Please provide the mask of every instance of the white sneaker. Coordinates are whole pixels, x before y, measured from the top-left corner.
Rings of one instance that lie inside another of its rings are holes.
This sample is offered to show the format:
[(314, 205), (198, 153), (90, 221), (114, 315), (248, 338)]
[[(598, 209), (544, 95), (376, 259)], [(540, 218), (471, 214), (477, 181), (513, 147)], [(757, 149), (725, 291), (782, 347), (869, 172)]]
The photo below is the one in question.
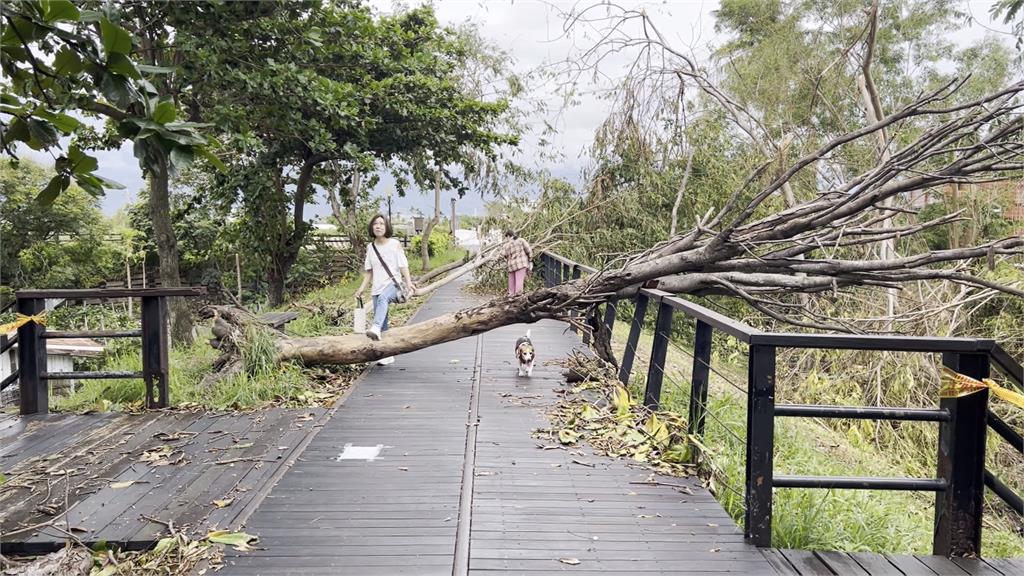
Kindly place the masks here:
[(378, 360), (377, 364), (381, 366), (384, 366), (392, 364), (395, 362), (395, 358), (392, 356), (390, 357), (386, 357), (379, 360)]
[(366, 334), (370, 339), (375, 340), (381, 340), (381, 334), (380, 329), (376, 326), (372, 326), (366, 330)]

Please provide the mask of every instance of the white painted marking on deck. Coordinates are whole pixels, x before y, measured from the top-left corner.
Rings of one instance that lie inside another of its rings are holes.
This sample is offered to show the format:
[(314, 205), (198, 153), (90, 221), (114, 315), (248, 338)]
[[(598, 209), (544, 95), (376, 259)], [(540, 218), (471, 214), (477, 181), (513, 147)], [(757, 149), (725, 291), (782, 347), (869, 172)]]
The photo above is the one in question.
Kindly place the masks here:
[(344, 447), (343, 451), (336, 459), (337, 461), (346, 460), (357, 460), (374, 461), (380, 454), (385, 445), (367, 446), (354, 446), (348, 442)]

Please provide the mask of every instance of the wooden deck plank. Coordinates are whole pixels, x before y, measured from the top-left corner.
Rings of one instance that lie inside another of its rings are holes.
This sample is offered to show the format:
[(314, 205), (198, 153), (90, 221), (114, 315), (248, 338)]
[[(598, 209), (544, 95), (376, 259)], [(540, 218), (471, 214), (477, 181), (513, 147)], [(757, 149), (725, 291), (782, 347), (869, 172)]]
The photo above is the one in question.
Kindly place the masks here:
[(787, 560), (804, 576), (819, 576), (817, 575), (831, 576), (836, 574), (812, 551), (784, 549), (780, 551)]
[(869, 574), (873, 576), (880, 575), (894, 575), (898, 576), (904, 573), (895, 566), (882, 554), (861, 552), (847, 554)]
[(975, 576), (1003, 576), (1001, 571), (989, 565), (983, 560), (972, 558), (952, 558), (951, 561), (969, 574)]
[(914, 556), (922, 563), (926, 565), (936, 573), (941, 576), (959, 576), (968, 573), (950, 560), (946, 558), (938, 556), (918, 556)]
[(907, 576), (933, 576), (937, 573), (927, 565), (922, 562), (916, 557), (912, 555), (883, 554), (888, 561), (898, 568), (901, 572)]
[(783, 576), (799, 576), (800, 574), (778, 549), (763, 549), (762, 552), (765, 557), (776, 574)]
[(865, 569), (846, 553), (842, 552), (820, 551), (814, 552), (834, 573), (853, 576), (858, 575), (865, 575), (869, 573)]
[(986, 559), (985, 561), (994, 568), (1000, 571), (1005, 575), (1008, 576), (1024, 574), (1024, 558), (1000, 558), (998, 559)]

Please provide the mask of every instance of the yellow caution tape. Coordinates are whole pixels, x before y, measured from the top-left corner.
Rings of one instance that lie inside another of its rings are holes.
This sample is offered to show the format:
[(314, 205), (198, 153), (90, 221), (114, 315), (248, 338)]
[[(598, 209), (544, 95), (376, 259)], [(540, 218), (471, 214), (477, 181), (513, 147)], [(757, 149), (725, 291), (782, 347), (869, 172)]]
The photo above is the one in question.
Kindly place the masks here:
[(36, 315), (24, 315), (17, 312), (15, 321), (4, 325), (0, 325), (0, 334), (5, 334), (13, 330), (15, 330), (30, 322), (34, 322), (45, 327), (46, 322), (44, 314)]
[(943, 367), (939, 394), (941, 398), (953, 398), (965, 396), (988, 388), (996, 396), (1020, 408), (1024, 408), (1024, 395), (1001, 386), (991, 379), (986, 378), (980, 381), (954, 371), (947, 367)]

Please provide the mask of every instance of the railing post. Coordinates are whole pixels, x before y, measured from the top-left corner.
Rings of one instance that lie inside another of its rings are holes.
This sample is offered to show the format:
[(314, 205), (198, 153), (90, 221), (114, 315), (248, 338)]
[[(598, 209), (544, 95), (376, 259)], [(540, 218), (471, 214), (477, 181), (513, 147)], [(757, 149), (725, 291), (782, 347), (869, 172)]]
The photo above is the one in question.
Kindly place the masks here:
[(660, 397), (665, 369), (665, 365), (673, 318), (673, 308), (663, 300), (659, 300), (659, 304), (647, 378), (644, 400), (645, 406), (651, 410), (658, 410), (660, 403)]
[[(712, 348), (713, 330), (712, 326), (700, 320), (697, 320), (695, 334), (689, 410), (688, 433), (702, 439), (704, 434)], [(695, 446), (693, 452), (693, 460), (696, 460), (697, 450)]]
[(608, 332), (609, 336), (612, 334), (617, 311), (617, 300), (608, 300), (605, 304), (603, 319), (603, 323)]
[[(947, 481), (947, 489), (937, 494), (936, 503), (933, 554), (948, 556), (975, 556), (981, 554), (981, 540), (987, 419), (988, 389), (957, 398), (942, 398), (939, 407), (949, 411), (951, 419), (940, 424), (938, 454), (937, 477)], [(946, 367), (977, 380), (989, 377), (990, 368), (988, 354), (943, 353), (943, 363)]]
[(776, 349), (772, 346), (753, 345), (749, 347), (748, 379), (746, 488), (745, 538), (751, 543), (760, 547), (769, 547), (771, 543), (774, 432), (774, 401), (776, 370)]
[[(571, 275), (571, 279), (574, 280), (580, 279), (582, 275), (580, 264), (570, 265)], [(584, 331), (582, 340), (583, 344), (590, 344), (589, 332)], [(577, 309), (570, 312), (572, 318), (580, 319), (581, 315)], [(573, 332), (578, 333), (579, 330), (576, 324), (571, 324)]]
[(620, 367), (619, 378), (620, 382), (624, 385), (628, 385), (630, 375), (635, 357), (636, 348), (638, 344), (639, 336), (641, 332), (649, 298), (646, 294), (638, 293), (634, 300), (635, 304), (635, 309), (629, 335), (626, 344), (623, 354), (623, 359)]
[[(29, 322), (18, 328), (18, 354), (20, 411), (21, 415), (36, 414), (45, 414), (49, 413), (48, 381), (43, 379), (42, 375), (47, 369), (46, 342), (43, 336), (46, 327), (34, 322)], [(17, 302), (17, 312), (24, 315), (38, 315), (45, 310), (45, 300), (36, 298), (19, 298)]]
[(146, 408), (165, 408), (169, 406), (168, 326), (166, 297), (156, 296), (143, 296), (142, 301), (142, 353), (143, 373), (146, 390)]

